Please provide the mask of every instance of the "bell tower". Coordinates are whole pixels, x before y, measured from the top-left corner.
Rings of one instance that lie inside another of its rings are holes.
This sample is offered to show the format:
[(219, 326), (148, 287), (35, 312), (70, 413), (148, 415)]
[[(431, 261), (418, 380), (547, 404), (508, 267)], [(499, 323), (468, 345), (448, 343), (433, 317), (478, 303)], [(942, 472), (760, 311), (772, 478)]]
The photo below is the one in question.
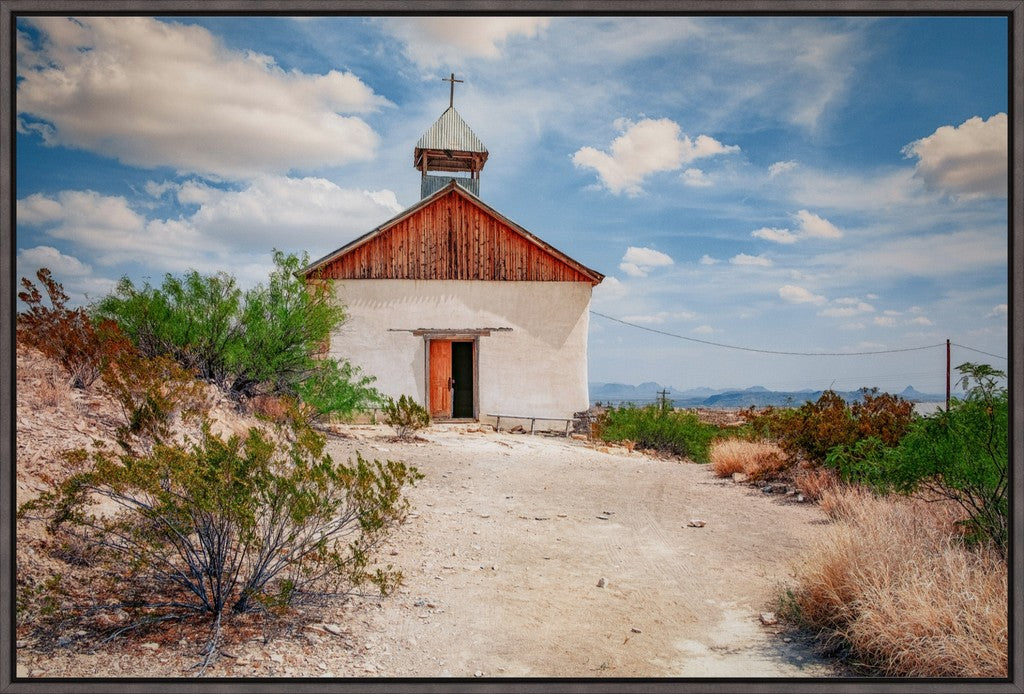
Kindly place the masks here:
[[(488, 151), (454, 108), (454, 85), (463, 81), (456, 79), (453, 72), (449, 78), (441, 78), (450, 82), (450, 103), (448, 108), (424, 134), (417, 143), (414, 150), (414, 167), (421, 172), (421, 199), (429, 196), (453, 180), (479, 198), (480, 173), (488, 157)], [(444, 172), (439, 176), (435, 172)]]

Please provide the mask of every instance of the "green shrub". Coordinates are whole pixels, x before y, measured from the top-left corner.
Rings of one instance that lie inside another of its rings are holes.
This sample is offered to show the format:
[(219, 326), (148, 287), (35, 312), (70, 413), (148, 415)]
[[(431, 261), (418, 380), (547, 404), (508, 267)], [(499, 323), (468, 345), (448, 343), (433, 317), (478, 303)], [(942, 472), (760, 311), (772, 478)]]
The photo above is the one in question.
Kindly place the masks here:
[(230, 364), (237, 377), (232, 390), (250, 391), (255, 385), (271, 383), (275, 392), (295, 394), (297, 386), (319, 370), (328, 368), (329, 359), (316, 359), (329, 341), (331, 332), (344, 321), (344, 310), (335, 304), (330, 282), (305, 283), (298, 272), (309, 261), (305, 253), (302, 258), (274, 251), (275, 268), (266, 286), (260, 285), (246, 293), (239, 321), (242, 328), (241, 351), (233, 355)]
[(201, 378), (220, 385), (228, 385), (232, 378), (231, 364), (242, 350), (241, 339), (242, 329), (237, 319), (242, 302), (242, 292), (236, 285), (234, 278), (223, 272), (207, 277), (193, 271), (179, 278), (167, 273), (160, 288), (154, 288), (147, 283), (137, 289), (130, 279), (122, 278), (114, 292), (101, 299), (92, 309), (99, 318), (114, 320), (142, 354), (148, 357), (169, 356)]
[(200, 414), (204, 406), (202, 402), (202, 384), (173, 359), (163, 356), (148, 358), (129, 347), (119, 351), (108, 363), (103, 372), (103, 389), (120, 407), (124, 423), (117, 429), (117, 440), (126, 451), (137, 445), (148, 452), (155, 445), (169, 440), (175, 415), (187, 420)]
[(139, 289), (127, 278), (122, 279), (114, 292), (101, 300), (93, 309), (97, 317), (115, 321), (145, 357), (168, 356), (201, 378), (218, 385), (234, 396), (251, 398), (263, 394), (299, 397), (315, 411), (314, 418), (336, 414), (346, 417), (379, 403), (379, 395), (370, 385), (374, 379), (347, 362), (328, 358), (322, 354), (332, 332), (344, 319), (344, 310), (334, 304), (330, 282), (306, 282), (297, 274), (308, 258), (273, 251), (275, 267), (267, 282), (243, 293), (227, 273), (205, 276), (193, 271), (180, 278), (167, 274), (159, 289), (146, 284)]
[(314, 358), (344, 316), (344, 311), (332, 304), (329, 284), (307, 285), (296, 273), (307, 259), (274, 251), (275, 268), (266, 287), (261, 284), (243, 294), (232, 276), (222, 273), (205, 277), (194, 270), (180, 278), (167, 274), (160, 289), (146, 284), (140, 289), (124, 277), (113, 292), (94, 306), (98, 317), (114, 320), (145, 356), (170, 356), (201, 378), (217, 384), (234, 394), (251, 396), (267, 388), (276, 393), (294, 395), (297, 387), (324, 363)]
[(704, 463), (708, 461), (708, 449), (713, 438), (720, 433), (718, 428), (702, 423), (694, 413), (672, 411), (655, 405), (640, 408), (628, 405), (607, 410), (602, 416), (597, 427), (598, 434), (603, 440), (611, 442), (634, 441), (637, 447), (659, 450), (674, 455), (689, 457), (695, 461)]
[[(19, 509), (21, 515), (42, 510), (52, 533), (70, 535), (100, 550), (98, 565), (122, 578), (122, 592), (149, 596), (139, 607), (169, 608), (218, 617), (226, 611), (238, 613), (261, 607), (281, 608), (342, 595), (360, 585), (373, 584), (383, 595), (398, 585), (402, 575), (390, 567), (371, 570), (372, 551), (403, 518), (408, 506), (402, 489), (422, 477), (416, 469), (395, 461), (367, 461), (359, 454), (348, 464), (336, 463), (324, 451), (324, 438), (308, 428), (294, 429), (290, 445), (276, 443), (257, 428), (225, 440), (213, 435), (205, 422), (200, 439), (187, 445), (156, 444), (148, 455), (114, 454), (100, 445), (91, 452), (80, 449), (66, 453), (69, 463), (83, 471)], [(96, 516), (94, 502), (97, 497), (111, 501), (120, 512)]]
[(385, 422), (394, 428), (398, 437), (402, 439), (409, 439), (417, 430), (427, 427), (430, 423), (430, 416), (426, 409), (420, 405), (411, 397), (402, 394), (397, 401), (389, 397), (385, 401), (382, 407)]
[(311, 375), (297, 386), (297, 392), (302, 401), (313, 409), (316, 418), (325, 416), (336, 415), (346, 419), (358, 412), (381, 403), (381, 394), (370, 385), (376, 380), (373, 376), (361, 375), (360, 369), (346, 362), (340, 364), (334, 360), (328, 359), (323, 361)]
[(883, 467), (876, 476), (877, 484), (897, 491), (953, 500), (965, 510), (969, 517), (966, 523), (969, 541), (989, 541), (1005, 553), (1008, 540), (1008, 420), (1008, 390), (998, 384), (1005, 374), (986, 365), (964, 363), (957, 367), (966, 396), (963, 400), (953, 400), (949, 409), (916, 421), (897, 447), (888, 451), (882, 462)]

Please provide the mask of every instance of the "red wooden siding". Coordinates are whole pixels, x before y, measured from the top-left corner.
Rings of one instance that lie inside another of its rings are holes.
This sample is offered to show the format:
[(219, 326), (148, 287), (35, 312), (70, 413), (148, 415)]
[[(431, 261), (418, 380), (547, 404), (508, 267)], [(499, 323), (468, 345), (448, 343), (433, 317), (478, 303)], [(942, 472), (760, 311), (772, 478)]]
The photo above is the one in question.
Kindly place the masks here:
[(595, 284), (600, 278), (591, 277), (516, 230), (455, 191), (451, 191), (318, 268), (316, 274), (326, 279), (498, 280), (507, 281), (580, 281)]

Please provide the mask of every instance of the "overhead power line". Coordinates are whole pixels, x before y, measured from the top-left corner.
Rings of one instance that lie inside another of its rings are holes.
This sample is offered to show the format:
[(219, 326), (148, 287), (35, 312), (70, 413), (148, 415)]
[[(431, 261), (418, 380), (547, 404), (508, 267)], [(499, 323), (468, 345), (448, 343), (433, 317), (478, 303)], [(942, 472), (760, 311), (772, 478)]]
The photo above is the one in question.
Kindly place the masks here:
[(950, 343), (954, 346), (964, 349), (982, 354), (993, 357), (999, 359), (1007, 360), (1007, 357), (994, 354), (963, 345), (956, 343)]
[[(945, 343), (913, 347), (882, 350), (847, 352), (805, 352), (773, 350), (725, 344), (681, 335), (640, 325), (598, 312), (591, 309), (590, 313), (631, 327), (646, 331), (692, 342), (718, 347), (742, 351), (766, 354), (797, 356), (859, 356), (918, 351), (946, 347)], [(956, 346), (966, 349), (1002, 359), (1006, 358), (957, 344)]]

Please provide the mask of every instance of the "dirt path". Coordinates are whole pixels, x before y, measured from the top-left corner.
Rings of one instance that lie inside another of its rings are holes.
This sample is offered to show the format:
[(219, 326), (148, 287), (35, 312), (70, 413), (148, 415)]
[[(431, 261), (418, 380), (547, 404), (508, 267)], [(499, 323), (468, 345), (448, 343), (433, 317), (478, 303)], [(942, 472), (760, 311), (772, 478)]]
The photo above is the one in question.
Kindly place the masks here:
[[(405, 585), (394, 598), (349, 609), (355, 641), (368, 643), (367, 671), (394, 676), (673, 676), (829, 676), (832, 668), (759, 621), (803, 546), (819, 532), (824, 516), (817, 508), (768, 496), (753, 488), (716, 479), (705, 466), (654, 459), (618, 448), (605, 453), (573, 440), (435, 428), (427, 436), (432, 444), (398, 444), (372, 439), (332, 443), (336, 455), (360, 449), (364, 456), (400, 458), (417, 465), (426, 476), (411, 493), (415, 513), (390, 546), (388, 558), (405, 573)], [(703, 528), (687, 527), (691, 517), (707, 521)], [(353, 432), (370, 438), (380, 432), (365, 428)]]
[[(349, 427), (350, 438), (332, 437), (329, 446), (333, 456), (401, 459), (418, 467), (426, 476), (411, 492), (412, 515), (383, 549), (383, 559), (404, 571), (404, 587), (384, 600), (359, 598), (319, 614), (320, 621), (266, 641), (259, 637), (230, 644), (207, 674), (213, 677), (705, 677), (832, 676), (833, 666), (814, 657), (807, 645), (759, 622), (804, 547), (819, 533), (825, 516), (816, 508), (715, 478), (706, 466), (652, 458), (620, 448), (602, 450), (564, 438), (485, 432), (474, 426), (434, 426), (424, 435), (430, 443), (393, 443), (386, 427)], [(62, 649), (46, 654), (18, 645), (18, 673), (28, 677), (188, 677), (198, 658), (196, 644), (174, 636), (157, 643), (120, 642), (91, 653)], [(706, 521), (704, 528), (687, 527), (693, 517)]]

